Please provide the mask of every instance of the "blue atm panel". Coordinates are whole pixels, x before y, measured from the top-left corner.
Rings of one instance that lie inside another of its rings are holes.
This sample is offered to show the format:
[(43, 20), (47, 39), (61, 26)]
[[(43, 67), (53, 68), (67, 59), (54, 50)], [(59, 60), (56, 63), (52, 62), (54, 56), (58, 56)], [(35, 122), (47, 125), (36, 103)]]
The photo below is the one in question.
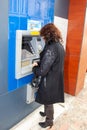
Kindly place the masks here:
[(9, 31), (8, 52), (8, 91), (11, 91), (21, 87), (27, 84), (32, 81), (33, 74), (30, 74), (26, 76), (22, 77), (19, 79), (15, 78), (15, 68), (16, 50), (16, 31), (19, 30), (28, 30), (30, 28), (29, 25), (30, 21), (36, 21), (40, 22), (41, 26), (40, 24), (41, 27), (46, 24), (50, 22), (53, 22), (54, 18), (54, 0), (19, 0), (13, 1), (15, 0), (9, 0)]

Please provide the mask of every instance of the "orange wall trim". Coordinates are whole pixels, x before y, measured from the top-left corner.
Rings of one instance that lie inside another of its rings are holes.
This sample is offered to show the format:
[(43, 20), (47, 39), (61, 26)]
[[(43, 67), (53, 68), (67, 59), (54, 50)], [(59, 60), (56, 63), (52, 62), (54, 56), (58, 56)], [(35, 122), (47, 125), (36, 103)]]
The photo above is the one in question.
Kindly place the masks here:
[[(85, 45), (83, 46), (84, 43), (83, 42), (84, 26), (85, 20), (86, 4), (86, 0), (70, 0), (69, 10), (68, 21), (68, 31), (67, 36), (66, 53), (65, 61), (64, 74), (65, 91), (66, 92), (72, 95), (77, 95), (79, 93), (83, 86), (84, 82), (84, 80), (82, 80), (81, 84), (79, 80), (82, 79), (80, 78), (84, 79), (84, 73), (85, 73), (83, 69), (79, 72), (79, 68), (80, 70), (82, 65), (81, 63), (83, 62), (83, 56), (81, 56), (85, 54), (82, 53), (82, 49), (84, 49)], [(81, 72), (81, 76), (80, 74)]]

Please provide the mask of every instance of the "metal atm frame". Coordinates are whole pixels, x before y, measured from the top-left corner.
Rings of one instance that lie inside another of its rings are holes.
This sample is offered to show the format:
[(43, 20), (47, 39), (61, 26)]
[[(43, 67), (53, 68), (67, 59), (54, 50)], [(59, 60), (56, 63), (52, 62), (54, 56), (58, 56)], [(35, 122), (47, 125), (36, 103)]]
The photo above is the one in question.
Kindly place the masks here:
[[(16, 51), (15, 62), (16, 60), (15, 69), (15, 78), (18, 79), (19, 79), (30, 74), (32, 74), (32, 61), (35, 59), (39, 59), (39, 54), (42, 49), (44, 46), (43, 40), (42, 39), (39, 35), (39, 32), (31, 32), (28, 30), (16, 30)], [(26, 59), (22, 59), (23, 57), (22, 58), (22, 53), (25, 53), (26, 51), (25, 49), (22, 49), (22, 43), (25, 42), (25, 43), (27, 42), (22, 40), (29, 40), (30, 38), (31, 42), (31, 43), (28, 44), (32, 44), (31, 47), (31, 49), (32, 53), (31, 53), (27, 51), (26, 56), (27, 55), (28, 56)]]

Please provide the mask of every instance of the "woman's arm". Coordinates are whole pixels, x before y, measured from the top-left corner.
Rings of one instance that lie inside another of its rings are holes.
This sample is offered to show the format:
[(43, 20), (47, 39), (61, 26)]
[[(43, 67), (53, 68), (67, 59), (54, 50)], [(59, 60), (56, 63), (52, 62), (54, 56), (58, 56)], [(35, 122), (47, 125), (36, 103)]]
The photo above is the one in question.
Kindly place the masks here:
[(34, 75), (41, 76), (45, 76), (49, 71), (57, 56), (57, 52), (56, 51), (53, 47), (54, 46), (50, 46), (46, 51), (41, 61), (40, 66), (34, 66), (33, 68), (33, 72), (36, 74)]

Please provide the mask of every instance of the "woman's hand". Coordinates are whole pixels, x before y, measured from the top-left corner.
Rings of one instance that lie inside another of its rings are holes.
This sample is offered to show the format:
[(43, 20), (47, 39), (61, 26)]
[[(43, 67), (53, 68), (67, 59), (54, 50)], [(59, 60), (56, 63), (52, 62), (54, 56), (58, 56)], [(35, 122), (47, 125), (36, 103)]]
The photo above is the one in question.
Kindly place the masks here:
[(38, 63), (36, 62), (35, 61), (32, 65), (32, 67), (37, 66), (38, 66)]

